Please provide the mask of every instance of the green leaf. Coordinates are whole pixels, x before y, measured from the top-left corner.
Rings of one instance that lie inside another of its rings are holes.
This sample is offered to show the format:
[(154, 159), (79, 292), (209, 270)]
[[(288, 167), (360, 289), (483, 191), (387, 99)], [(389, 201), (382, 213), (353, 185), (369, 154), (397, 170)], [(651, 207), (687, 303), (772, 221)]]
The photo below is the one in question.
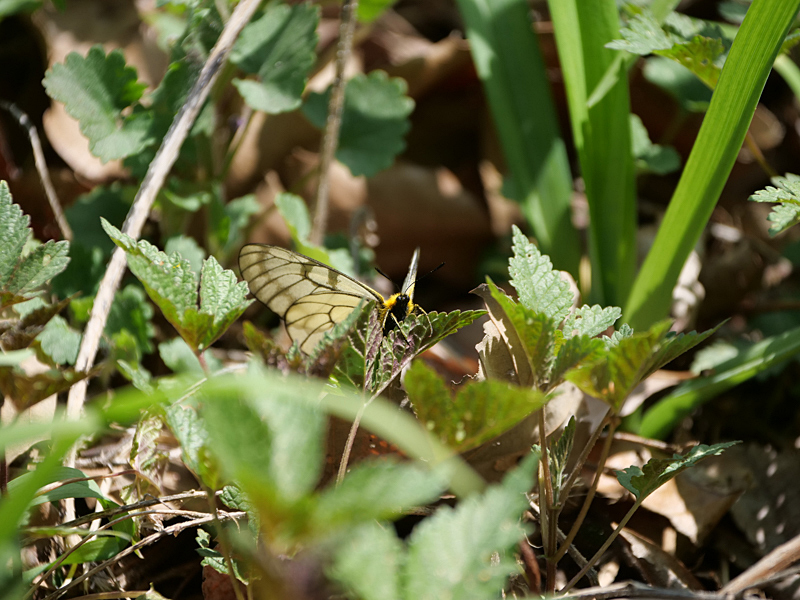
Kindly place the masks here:
[(764, 190), (760, 190), (748, 198), (752, 201), (778, 203), (780, 206), (775, 206), (767, 219), (774, 224), (769, 228), (769, 234), (773, 237), (800, 222), (800, 176), (789, 173), (782, 177), (774, 177), (770, 180), (777, 187), (767, 186)]
[(31, 237), (30, 218), (14, 203), (6, 182), (0, 180), (0, 308), (19, 302), (31, 296), (32, 292), (66, 268), (68, 261), (69, 244), (65, 241), (57, 242), (49, 241), (36, 247), (26, 254), (25, 248)]
[(649, 137), (648, 133), (641, 120), (637, 115), (631, 114), (630, 119), (631, 125), (632, 149), (638, 173), (653, 173), (659, 175), (664, 175), (677, 171), (680, 167), (680, 157), (673, 147), (653, 144)]
[(715, 329), (699, 334), (692, 332), (688, 334), (669, 335), (670, 321), (662, 321), (646, 332), (621, 338), (616, 345), (611, 347), (600, 357), (593, 361), (582, 364), (567, 374), (566, 378), (588, 394), (601, 399), (610, 404), (615, 411), (619, 410), (627, 397), (637, 385), (655, 371), (713, 334)]
[[(581, 0), (547, 0), (558, 44), (557, 48), (566, 90), (573, 139), (579, 160), (590, 212), (588, 247), (591, 269), (590, 302), (605, 305), (622, 305), (628, 295), (636, 270), (636, 222), (635, 169), (630, 144), (630, 97), (625, 59), (604, 45), (619, 35), (620, 24), (617, 3), (613, 0), (596, 0), (587, 3)], [(598, 99), (589, 97), (597, 87), (603, 87)], [(606, 73), (614, 76), (605, 81)]]
[(202, 366), (198, 358), (182, 338), (174, 338), (158, 344), (159, 355), (167, 367), (171, 369), (174, 373), (191, 373), (200, 376), (204, 374)]
[(399, 600), (409, 597), (401, 595), (400, 586), (400, 571), (405, 557), (404, 546), (395, 534), (393, 527), (374, 523), (369, 523), (356, 528), (349, 537), (338, 545), (333, 559), (333, 563), (327, 571), (328, 576), (337, 581), (362, 600)]
[[(492, 297), (499, 306), (510, 323), (519, 339), (533, 377), (531, 385), (543, 390), (549, 382), (549, 372), (556, 349), (557, 321), (545, 313), (515, 302), (489, 280), (488, 285)], [(529, 382), (520, 382), (524, 385)]]
[(199, 311), (197, 305), (198, 300), (197, 277), (189, 263), (177, 254), (167, 255), (145, 241), (136, 242), (103, 219), (103, 227), (111, 238), (126, 251), (129, 268), (143, 284), (148, 294), (194, 352), (204, 350), (214, 342), (244, 311), (253, 300), (246, 300), (247, 286), (246, 282), (239, 282), (232, 271), (222, 269), (214, 258), (210, 257), (204, 262), (200, 276)]
[[(547, 70), (533, 25), (531, 8), (526, 0), (459, 0), (458, 4), (476, 71), (481, 80), (508, 171), (508, 182), (513, 184), (513, 193), (505, 194), (520, 203), (522, 211), (543, 253), (548, 254), (559, 269), (568, 270), (577, 280), (581, 243), (571, 218), (572, 178), (566, 146), (561, 134), (548, 80)], [(359, 10), (365, 5), (361, 1)]]
[(562, 279), (559, 272), (553, 269), (550, 259), (543, 255), (539, 251), (516, 226), (512, 226), (514, 256), (509, 259), (509, 273), (511, 277), (510, 283), (517, 291), (520, 301), (526, 308), (545, 315), (558, 324), (568, 315), (573, 302), (573, 295), (567, 282)]
[(387, 336), (381, 335), (376, 311), (370, 311), (370, 324), (367, 329), (365, 349), (363, 355), (366, 367), (366, 389), (377, 395), (387, 387), (414, 358), (446, 337), (483, 315), (485, 311), (453, 311), (449, 313), (432, 312), (418, 316), (412, 314), (400, 323), (400, 327), (389, 332)]
[(722, 59), (727, 51), (722, 32), (717, 26), (676, 13), (670, 13), (665, 20), (663, 26), (647, 11), (633, 17), (627, 27), (621, 28), (620, 33), (624, 39), (610, 42), (606, 47), (643, 55), (654, 53), (670, 58), (686, 67), (711, 89), (715, 88), (721, 68)]
[(716, 365), (712, 374), (685, 382), (646, 411), (641, 423), (640, 434), (651, 438), (662, 439), (684, 418), (696, 408), (727, 390), (786, 361), (800, 353), (800, 329), (795, 328), (778, 335), (769, 337), (741, 349), (731, 358), (723, 363)]
[(606, 345), (603, 340), (608, 338), (590, 338), (585, 335), (576, 335), (566, 340), (560, 347), (549, 375), (549, 382), (548, 389), (552, 389), (561, 383), (567, 372), (582, 363), (589, 362), (597, 359), (602, 355)]
[(645, 60), (643, 71), (644, 78), (651, 83), (660, 87), (677, 101), (683, 111), (697, 113), (704, 113), (708, 108), (712, 95), (712, 91), (687, 69), (675, 61), (659, 56), (653, 56)]
[(699, 133), (653, 244), (638, 274), (632, 290), (624, 304), (623, 319), (636, 329), (648, 327), (668, 313), (672, 300), (672, 292), (687, 258), (703, 232), (738, 155), (766, 81), (788, 31), (797, 13), (797, 0), (760, 0), (752, 4), (744, 21), (735, 38)]
[(326, 488), (321, 494), (313, 516), (316, 528), (326, 531), (352, 527), (364, 522), (395, 518), (414, 507), (426, 505), (436, 500), (447, 487), (447, 479), (420, 464), (398, 462), (388, 458), (380, 461), (366, 461), (352, 468), (340, 484)]
[[(392, 164), (396, 155), (405, 148), (404, 136), (410, 127), (408, 118), (414, 107), (414, 101), (405, 95), (407, 87), (404, 80), (397, 78), (389, 78), (383, 71), (373, 71), (367, 75), (357, 75), (347, 83), (339, 142), (336, 158), (348, 167), (354, 176), (364, 175), (370, 178)], [(312, 123), (319, 128), (325, 127), (329, 97), (329, 91), (324, 94), (310, 94), (302, 110)]]
[[(225, 472), (235, 479), (254, 504), (277, 501), (279, 505), (300, 500), (312, 491), (320, 476), (323, 459), (322, 441), (325, 428), (324, 416), (308, 396), (304, 386), (273, 373), (265, 373), (264, 388), (251, 390), (249, 394), (243, 396), (234, 390), (203, 398), (203, 417), (214, 426), (209, 428), (210, 450), (217, 457)], [(269, 394), (261, 393), (268, 388)]]
[(137, 284), (129, 284), (123, 288), (115, 295), (105, 328), (106, 335), (113, 337), (122, 332), (128, 332), (135, 342), (139, 356), (153, 352), (152, 340), (155, 336), (155, 329), (152, 323), (154, 312), (152, 305), (148, 303), (145, 293)]
[(286, 223), (289, 229), (292, 240), (295, 244), (304, 244), (308, 242), (308, 237), (311, 230), (311, 219), (305, 201), (301, 197), (294, 194), (284, 192), (277, 195), (275, 199), (275, 205)]
[(91, 47), (85, 58), (74, 52), (68, 55), (64, 64), (55, 64), (45, 75), (43, 83), (49, 96), (63, 103), (68, 113), (79, 122), (81, 131), (88, 139), (91, 152), (104, 162), (125, 157), (141, 151), (148, 144), (148, 120), (140, 111), (124, 116), (123, 111), (139, 101), (147, 85), (138, 82), (135, 68), (125, 66), (125, 60), (121, 50), (115, 50), (106, 55), (101, 45)]
[(460, 453), (476, 447), (506, 431), (530, 414), (540, 409), (547, 401), (546, 395), (536, 390), (514, 386), (497, 380), (470, 381), (459, 387), (454, 396), (432, 368), (417, 360), (405, 374), (404, 384), (415, 413), (422, 424), (443, 443)]
[(81, 333), (71, 328), (68, 324), (66, 320), (59, 316), (55, 316), (50, 320), (42, 331), (37, 337), (43, 352), (57, 364), (65, 364), (74, 365), (77, 358), (78, 352), (82, 338)]
[(253, 109), (272, 114), (294, 110), (301, 105), (302, 96), (309, 73), (316, 59), (315, 53), (318, 40), (316, 30), (319, 20), (319, 7), (309, 4), (274, 4), (269, 6), (261, 17), (249, 23), (242, 31), (231, 53), (231, 61), (247, 73), (258, 74), (259, 81), (236, 79), (232, 80), (247, 104)]
[(576, 421), (574, 416), (571, 416), (566, 426), (557, 440), (553, 441), (549, 446), (548, 458), (549, 460), (552, 485), (554, 493), (554, 504), (558, 506), (560, 499), (560, 494), (567, 466), (567, 462), (572, 451), (576, 427)]
[(419, 600), (449, 598), (484, 600), (498, 595), (508, 576), (518, 569), (510, 551), (523, 536), (525, 529), (518, 521), (527, 504), (525, 493), (533, 486), (534, 470), (538, 463), (538, 454), (532, 453), (515, 469), (506, 476), (502, 484), (490, 487), (484, 494), (469, 497), (453, 509), (447, 506), (440, 507), (436, 514), (426, 519), (413, 530), (408, 543), (408, 553), (404, 569), (405, 597)]
[(681, 472), (693, 466), (703, 459), (712, 456), (720, 455), (725, 449), (739, 443), (735, 441), (706, 446), (701, 444), (693, 448), (685, 455), (674, 454), (672, 458), (666, 459), (660, 459), (652, 458), (641, 468), (633, 466), (621, 471), (616, 472), (619, 483), (634, 495), (638, 501), (642, 500)]
[[(116, 505), (104, 495), (95, 481), (91, 480), (73, 482), (56, 487), (42, 494), (38, 494), (30, 501), (30, 507), (50, 502), (55, 502), (67, 498), (95, 498), (108, 505)], [(50, 474), (45, 482), (40, 483), (40, 487), (75, 478), (85, 478), (86, 474), (77, 469), (68, 467), (59, 467)], [(33, 474), (29, 472), (23, 474), (9, 482), (8, 487), (9, 494), (14, 492), (22, 486), (24, 486), (26, 481), (33, 478)]]
[(184, 235), (171, 237), (165, 242), (164, 249), (165, 253), (169, 255), (177, 252), (180, 256), (188, 261), (192, 270), (196, 273), (200, 273), (204, 259), (206, 258), (206, 251), (199, 245), (195, 239)]
[(180, 444), (184, 464), (206, 484), (213, 487), (218, 477), (216, 468), (210, 460), (209, 446), (210, 442), (209, 429), (205, 421), (201, 419), (195, 407), (187, 404), (176, 403), (166, 408), (166, 422)]

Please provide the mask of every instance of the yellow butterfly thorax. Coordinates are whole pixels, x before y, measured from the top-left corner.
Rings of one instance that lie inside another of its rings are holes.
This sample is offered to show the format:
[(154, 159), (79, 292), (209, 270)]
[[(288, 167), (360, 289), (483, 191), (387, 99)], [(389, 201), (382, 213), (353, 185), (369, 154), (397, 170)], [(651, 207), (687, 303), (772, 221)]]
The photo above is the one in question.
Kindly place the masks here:
[(243, 247), (239, 256), (240, 271), (254, 296), (284, 320), (290, 338), (297, 343), (303, 352), (310, 354), (321, 340), (325, 333), (344, 320), (364, 301), (375, 303), (385, 336), (418, 307), (413, 303), (419, 248), (415, 252), (402, 291), (385, 299), (380, 293), (331, 267), (308, 257), (279, 247), (261, 244), (248, 244)]

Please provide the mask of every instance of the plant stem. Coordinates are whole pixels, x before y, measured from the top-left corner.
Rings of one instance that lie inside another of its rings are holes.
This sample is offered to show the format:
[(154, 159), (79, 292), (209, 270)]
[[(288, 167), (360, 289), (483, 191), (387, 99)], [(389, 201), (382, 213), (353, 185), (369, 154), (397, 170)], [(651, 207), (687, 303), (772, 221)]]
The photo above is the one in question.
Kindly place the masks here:
[(559, 593), (565, 593), (575, 586), (591, 567), (601, 558), (604, 553), (619, 534), (633, 515), (640, 505), (644, 498), (636, 500), (634, 504), (629, 510), (618, 525), (598, 551), (592, 557), (587, 563)]
[(587, 514), (599, 484), (599, 480), (602, 474), (604, 466), (610, 451), (611, 442), (613, 441), (613, 433), (620, 421), (618, 417), (610, 419), (608, 434), (605, 441), (592, 484), (585, 499), (580, 512), (561, 547), (555, 555), (553, 560), (557, 562), (566, 554), (567, 550), (574, 540)]
[(542, 528), (542, 538), (547, 567), (546, 593), (551, 593), (555, 591), (556, 563), (551, 560), (557, 548), (557, 522), (555, 521), (552, 480), (549, 464), (549, 451), (546, 436), (545, 406), (539, 412), (539, 439), (542, 451), (540, 486), (540, 502), (543, 495), (544, 502), (541, 508), (540, 517)]
[(352, 51), (353, 35), (355, 29), (358, 0), (343, 0), (336, 60), (335, 64), (336, 70), (335, 78), (331, 90), (327, 120), (321, 148), (319, 182), (315, 206), (312, 229), (310, 235), (310, 242), (317, 244), (322, 244), (327, 224), (329, 208), (329, 185), (330, 169), (337, 149), (345, 96), (345, 64)]

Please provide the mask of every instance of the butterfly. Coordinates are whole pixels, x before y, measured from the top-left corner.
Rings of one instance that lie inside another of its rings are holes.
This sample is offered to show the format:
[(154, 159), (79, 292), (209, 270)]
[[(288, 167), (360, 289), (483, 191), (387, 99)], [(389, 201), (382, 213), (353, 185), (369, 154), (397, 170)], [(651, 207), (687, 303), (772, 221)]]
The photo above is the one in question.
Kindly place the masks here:
[(309, 257), (280, 247), (262, 244), (248, 244), (243, 247), (239, 255), (240, 271), (254, 296), (284, 320), (290, 338), (308, 355), (312, 352), (326, 332), (345, 319), (364, 301), (374, 303), (385, 336), (411, 313), (422, 309), (413, 303), (419, 257), (419, 247), (415, 251), (401, 291), (385, 299), (379, 292), (333, 268)]

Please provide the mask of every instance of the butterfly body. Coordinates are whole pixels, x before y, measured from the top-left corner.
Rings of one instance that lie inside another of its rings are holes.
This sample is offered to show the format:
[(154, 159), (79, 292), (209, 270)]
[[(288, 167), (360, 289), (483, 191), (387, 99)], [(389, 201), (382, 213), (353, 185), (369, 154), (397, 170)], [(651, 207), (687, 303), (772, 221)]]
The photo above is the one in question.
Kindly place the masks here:
[(274, 312), (284, 319), (290, 338), (297, 343), (302, 351), (310, 354), (328, 330), (347, 318), (362, 302), (374, 303), (377, 308), (384, 336), (418, 307), (413, 302), (419, 251), (415, 251), (409, 272), (402, 291), (386, 299), (377, 291), (335, 269), (311, 258), (280, 247), (261, 244), (248, 244), (243, 247), (239, 256), (240, 271), (254, 296)]

